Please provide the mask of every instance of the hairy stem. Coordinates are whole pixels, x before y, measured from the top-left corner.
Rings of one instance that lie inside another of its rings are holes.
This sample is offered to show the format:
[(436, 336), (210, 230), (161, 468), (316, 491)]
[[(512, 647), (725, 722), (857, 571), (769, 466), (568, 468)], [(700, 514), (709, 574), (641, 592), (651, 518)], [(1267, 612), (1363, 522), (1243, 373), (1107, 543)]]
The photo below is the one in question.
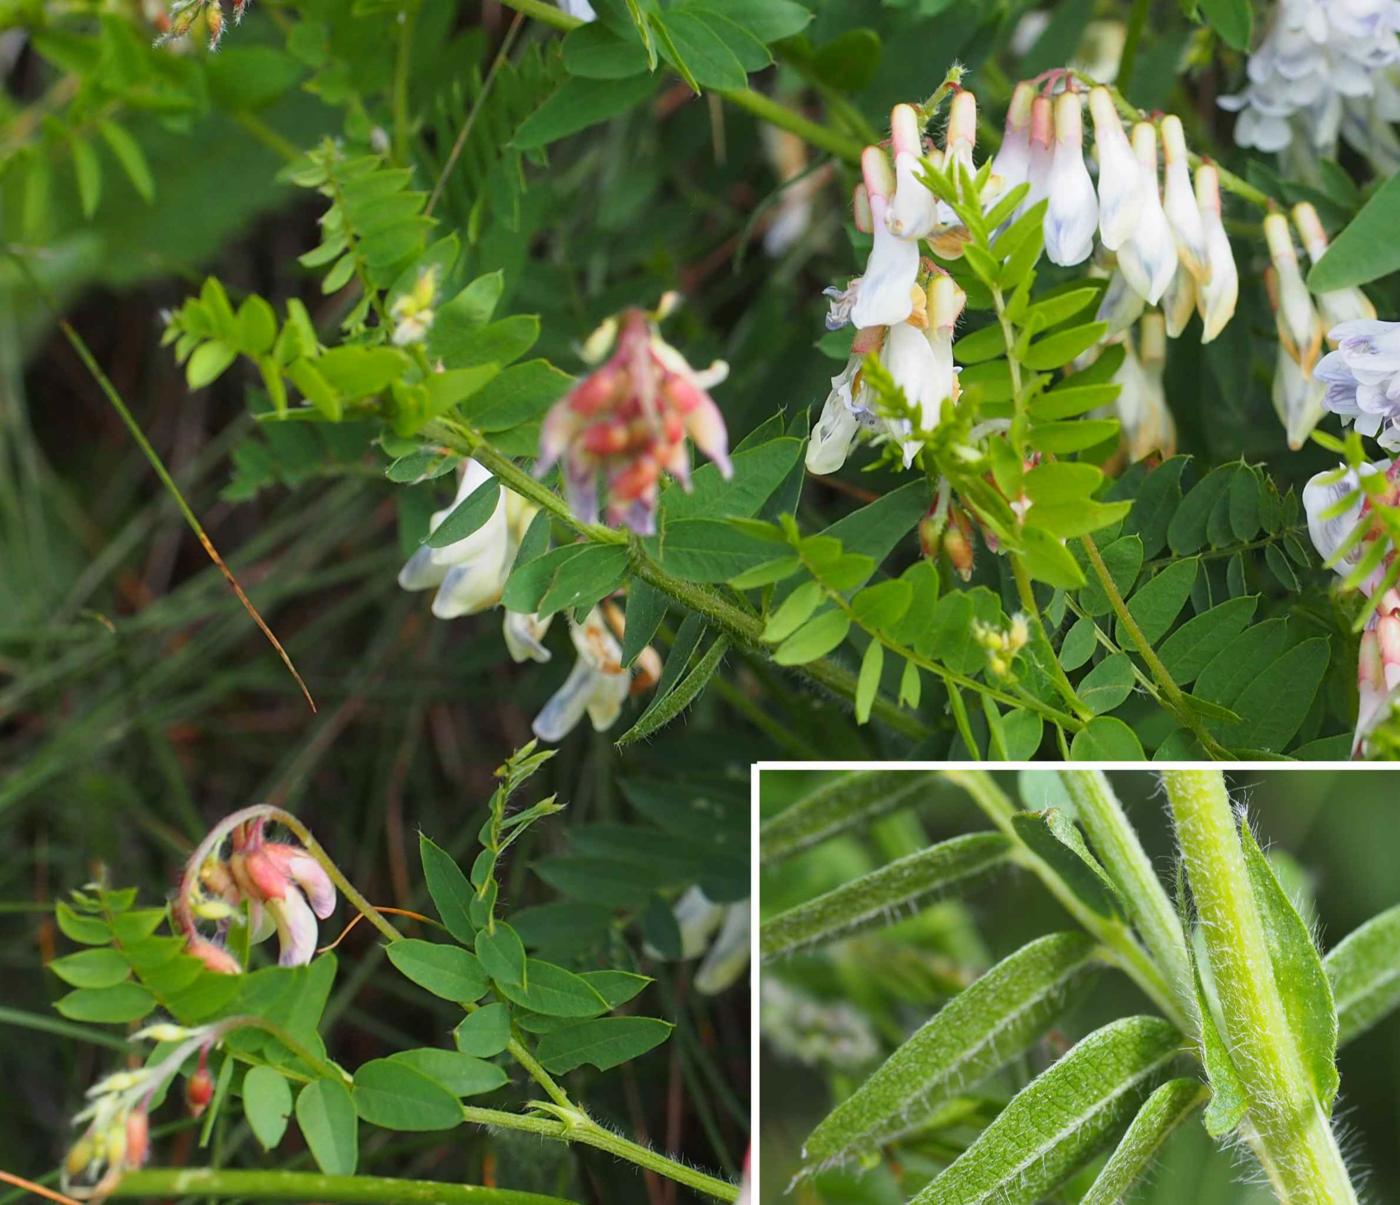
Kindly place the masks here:
[(987, 773), (975, 770), (947, 770), (942, 772), (944, 778), (963, 789), (1015, 847), (1015, 861), (1033, 872), (1074, 919), (1104, 946), (1106, 958), (1123, 970), (1168, 1018), (1185, 1032), (1190, 1032), (1189, 1015), (1183, 1012), (1164, 975), (1142, 949), (1127, 926), (1120, 922), (1107, 920), (1083, 905), (1058, 874), (1023, 842), (1011, 821), (1018, 809)]
[(1246, 1124), (1260, 1149), (1261, 1160), (1281, 1200), (1288, 1205), (1348, 1205), (1357, 1201), (1328, 1120), (1314, 1091), (1290, 1025), (1275, 977), (1263, 920), (1258, 911), (1223, 773), (1217, 770), (1175, 770), (1163, 776), (1214, 983), (1219, 998), (1222, 1023), (1231, 1058), (1249, 1100)]
[(1086, 831), (1095, 850), (1124, 896), (1134, 923), (1187, 1018), (1195, 1015), (1195, 995), (1192, 975), (1180, 919), (1105, 774), (1099, 770), (1061, 770), (1059, 775), (1075, 805), (1077, 819)]

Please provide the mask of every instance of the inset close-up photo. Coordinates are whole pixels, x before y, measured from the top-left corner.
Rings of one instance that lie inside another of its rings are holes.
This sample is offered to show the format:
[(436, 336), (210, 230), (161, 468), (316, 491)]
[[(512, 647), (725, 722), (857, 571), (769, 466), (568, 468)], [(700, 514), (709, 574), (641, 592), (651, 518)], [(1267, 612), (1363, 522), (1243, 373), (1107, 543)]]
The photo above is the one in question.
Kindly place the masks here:
[(1400, 1076), (1400, 837), (1388, 773), (1183, 769), (1161, 771), (807, 770), (766, 768), (757, 773), (763, 817), (760, 840), (760, 1200), (798, 1205), (1111, 1205), (1249, 1205), (1396, 1201), (1400, 1193), (1395, 1127)]

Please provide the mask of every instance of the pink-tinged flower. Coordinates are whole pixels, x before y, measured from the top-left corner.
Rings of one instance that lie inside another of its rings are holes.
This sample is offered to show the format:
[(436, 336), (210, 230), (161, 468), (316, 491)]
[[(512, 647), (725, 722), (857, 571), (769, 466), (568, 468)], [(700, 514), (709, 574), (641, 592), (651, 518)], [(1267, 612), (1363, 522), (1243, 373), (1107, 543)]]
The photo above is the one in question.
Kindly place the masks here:
[(918, 239), (901, 237), (890, 229), (887, 215), (895, 193), (896, 180), (886, 153), (878, 147), (866, 147), (862, 154), (862, 171), (871, 214), (873, 244), (863, 275), (851, 287), (857, 291), (849, 312), (851, 321), (859, 328), (895, 324), (906, 320), (913, 311), (913, 293), (919, 268)]
[[(945, 145), (941, 160), (942, 170), (961, 192), (961, 177), (976, 178), (977, 170), (973, 156), (976, 138), (977, 116), (975, 96), (969, 91), (960, 89), (953, 94), (945, 134)], [(927, 238), (936, 255), (948, 260), (960, 259), (969, 236), (960, 218), (945, 201), (937, 203), (936, 227)], [(984, 189), (983, 201), (991, 194)]]
[(208, 970), (223, 974), (239, 974), (243, 970), (237, 959), (222, 946), (206, 938), (196, 936), (187, 940), (185, 952), (197, 958)]
[(1164, 211), (1175, 237), (1180, 258), (1200, 284), (1208, 280), (1213, 267), (1202, 206), (1192, 191), (1184, 134), (1180, 120), (1174, 114), (1162, 118), (1161, 131), (1165, 164), (1164, 173)]
[(1098, 200), (1084, 159), (1081, 103), (1079, 93), (1067, 91), (1056, 97), (1054, 111), (1054, 146), (1047, 185), (1049, 202), (1044, 223), (1046, 256), (1054, 263), (1063, 266), (1074, 266), (1088, 258), (1093, 248), (1094, 235), (1098, 222)]
[(1018, 212), (1018, 216), (1034, 207), (1049, 195), (1050, 176), (1053, 162), (1055, 134), (1052, 101), (1047, 97), (1038, 94), (1032, 101), (1030, 111), (1029, 150), (1027, 172), (1028, 192)]
[[(1088, 103), (1093, 123), (1098, 163), (1099, 240), (1110, 250), (1118, 250), (1136, 229), (1143, 202), (1144, 183), (1142, 170), (1127, 137), (1111, 96), (1106, 88), (1099, 86), (1090, 90)], [(1155, 166), (1151, 189), (1156, 190)]]
[(1298, 364), (1306, 377), (1310, 377), (1319, 356), (1323, 339), (1323, 326), (1301, 274), (1287, 219), (1281, 212), (1271, 212), (1264, 218), (1263, 227), (1273, 269), (1277, 279), (1275, 318), (1280, 341), (1287, 352)]
[[(1328, 330), (1344, 322), (1376, 320), (1375, 306), (1358, 286), (1319, 293), (1316, 297), (1317, 306), (1322, 316), (1324, 328)], [(1294, 222), (1312, 264), (1316, 264), (1327, 250), (1328, 239), (1315, 209), (1310, 203), (1302, 202), (1293, 207)]]
[(1197, 203), (1204, 227), (1207, 269), (1204, 280), (1197, 278), (1197, 308), (1203, 323), (1202, 343), (1208, 343), (1216, 337), (1234, 314), (1238, 297), (1238, 274), (1231, 247), (1223, 225), (1218, 171), (1212, 164), (1202, 163), (1196, 172), (1195, 183)]
[[(1358, 712), (1352, 747), (1352, 758), (1375, 756), (1377, 750), (1372, 747), (1377, 731), (1395, 715), (1400, 698), (1400, 595), (1392, 588), (1383, 595), (1379, 606), (1369, 619), (1360, 640), (1358, 662)], [(1392, 724), (1390, 738), (1386, 743), (1388, 757), (1394, 758), (1395, 737)]]
[(280, 946), (279, 964), (287, 967), (309, 963), (315, 952), (319, 919), (326, 919), (335, 910), (336, 890), (322, 865), (299, 846), (266, 840), (264, 819), (258, 818), (236, 828), (232, 835), (232, 852), (228, 862), (229, 871), (242, 897), (248, 902), (255, 935), (262, 926), (261, 913), (265, 912), (275, 926)]
[(631, 667), (622, 665), (622, 650), (617, 638), (624, 626), (623, 616), (611, 603), (593, 608), (581, 624), (569, 619), (570, 632), (578, 657), (567, 679), (534, 720), (533, 731), (539, 739), (549, 742), (559, 742), (587, 715), (596, 731), (605, 731), (615, 723), (627, 698), (654, 686), (660, 675), (660, 658), (653, 649), (645, 648)]
[(991, 183), (999, 196), (1004, 195), (1030, 179), (1030, 143), (1032, 106), (1035, 99), (1035, 87), (1023, 80), (1015, 86), (1008, 108), (1002, 142), (993, 160)]
[(934, 196), (919, 178), (922, 168), (921, 159), (926, 154), (921, 127), (916, 110), (908, 104), (895, 105), (891, 115), (891, 150), (893, 154), (896, 186), (886, 213), (886, 224), (890, 233), (902, 239), (915, 240), (926, 235), (932, 230), (937, 219), (937, 207)]
[(719, 361), (699, 373), (659, 335), (653, 317), (639, 309), (629, 309), (590, 340), (600, 354), (613, 354), (550, 409), (542, 428), (537, 473), (541, 474), (560, 461), (566, 494), (575, 513), (587, 522), (596, 521), (601, 480), (607, 521), (647, 535), (655, 531), (655, 515), (661, 475), (668, 472), (688, 490), (690, 469), (687, 437), (714, 462), (723, 476), (731, 476), (727, 434), (722, 414), (707, 391), (727, 376), (727, 366)]
[(1128, 285), (1152, 304), (1157, 304), (1170, 285), (1178, 264), (1177, 250), (1158, 190), (1157, 134), (1151, 123), (1139, 122), (1133, 128), (1132, 145), (1141, 183), (1140, 203), (1134, 228), (1118, 252), (1118, 264)]

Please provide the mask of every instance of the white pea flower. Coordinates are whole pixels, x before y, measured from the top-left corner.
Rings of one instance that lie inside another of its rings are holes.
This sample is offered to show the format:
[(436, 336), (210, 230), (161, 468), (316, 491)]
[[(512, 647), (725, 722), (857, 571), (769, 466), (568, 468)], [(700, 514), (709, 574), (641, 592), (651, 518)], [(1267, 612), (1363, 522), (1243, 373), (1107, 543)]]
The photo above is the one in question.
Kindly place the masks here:
[(1313, 375), (1305, 372), (1280, 342), (1276, 356), (1276, 365), (1271, 392), (1273, 406), (1285, 430), (1289, 448), (1296, 451), (1304, 445), (1309, 435), (1326, 412), (1323, 402), (1326, 386)]
[(1164, 316), (1166, 333), (1169, 338), (1177, 338), (1182, 334), (1196, 310), (1197, 294), (1195, 279), (1183, 263), (1179, 261), (1171, 281), (1161, 299), (1160, 305)]
[(865, 391), (860, 381), (863, 356), (852, 355), (841, 373), (831, 379), (831, 390), (809, 439), (805, 460), (807, 472), (819, 475), (834, 473), (843, 465), (862, 430), (875, 425), (874, 415), (865, 403)]
[(1008, 108), (1002, 142), (993, 160), (992, 181), (1000, 196), (1028, 181), (1030, 173), (1030, 142), (1032, 105), (1035, 98), (1035, 87), (1023, 80), (1015, 86)]
[(888, 228), (887, 214), (895, 189), (894, 175), (885, 152), (875, 147), (867, 147), (862, 155), (862, 167), (871, 213), (874, 242), (864, 273), (859, 280), (855, 299), (849, 310), (850, 320), (858, 327), (885, 326), (904, 322), (913, 311), (913, 294), (919, 267), (918, 240), (901, 238)]
[[(1341, 323), (1358, 320), (1373, 320), (1377, 317), (1375, 307), (1359, 287), (1353, 286), (1317, 294), (1316, 303), (1322, 317), (1324, 328), (1328, 330)], [(1302, 202), (1293, 207), (1294, 222), (1312, 264), (1316, 264), (1327, 251), (1328, 239), (1315, 209), (1310, 203)]]
[(512, 660), (518, 663), (528, 660), (546, 664), (551, 658), (551, 653), (542, 643), (551, 623), (552, 616), (542, 619), (535, 613), (526, 614), (506, 610), (503, 622), (503, 637)]
[(1323, 325), (1301, 275), (1287, 219), (1282, 213), (1274, 212), (1265, 215), (1263, 226), (1271, 261), (1277, 282), (1276, 324), (1281, 343), (1288, 353), (1300, 366), (1305, 376), (1310, 376), (1319, 355), (1323, 338)]
[(596, 13), (589, 0), (557, 0), (558, 7), (568, 15), (585, 22), (594, 22), (597, 18)]
[(1049, 203), (1044, 224), (1046, 255), (1052, 262), (1061, 266), (1074, 266), (1088, 258), (1093, 248), (1094, 235), (1098, 222), (1098, 203), (1093, 184), (1084, 160), (1082, 118), (1079, 94), (1065, 91), (1056, 98), (1054, 112), (1054, 144), (1048, 182)]
[(623, 666), (621, 647), (612, 629), (622, 627), (620, 616), (606, 604), (601, 607), (594, 607), (582, 623), (569, 619), (570, 632), (578, 658), (567, 679), (533, 721), (533, 732), (539, 739), (549, 742), (559, 742), (587, 715), (596, 731), (607, 731), (616, 721), (629, 694), (655, 684), (660, 672), (659, 658), (653, 649), (644, 650), (632, 667)]
[[(695, 989), (706, 995), (718, 994), (736, 982), (748, 966), (750, 958), (750, 902), (745, 900), (727, 904), (713, 903), (699, 885), (693, 885), (682, 894), (672, 909), (681, 937), (681, 958), (685, 960), (702, 959), (694, 979)], [(648, 947), (654, 957), (660, 954)]]
[(1088, 104), (1093, 122), (1098, 160), (1098, 195), (1100, 240), (1109, 250), (1116, 250), (1130, 237), (1137, 225), (1142, 204), (1144, 187), (1141, 170), (1108, 90), (1100, 85), (1090, 91)]
[(1168, 115), (1160, 121), (1164, 160), (1164, 211), (1177, 242), (1177, 248), (1182, 260), (1200, 284), (1208, 280), (1212, 266), (1204, 216), (1199, 203), (1192, 190), (1184, 135), (1179, 117)]
[[(973, 155), (975, 145), (977, 116), (975, 96), (968, 90), (959, 90), (952, 98), (941, 160), (941, 169), (960, 191), (962, 174), (975, 178), (977, 170)], [(961, 258), (968, 233), (952, 207), (940, 200), (936, 207), (936, 225), (928, 241), (937, 255), (949, 260)], [(990, 198), (991, 184), (983, 189), (982, 202)]]
[(1197, 282), (1197, 308), (1203, 323), (1202, 343), (1208, 343), (1216, 337), (1234, 314), (1238, 297), (1238, 274), (1232, 250), (1222, 222), (1218, 172), (1213, 165), (1204, 162), (1196, 171), (1195, 182), (1197, 201), (1205, 230), (1207, 274), (1205, 280)]
[(1104, 339), (1112, 339), (1131, 328), (1141, 315), (1145, 307), (1145, 298), (1129, 284), (1119, 264), (1112, 272), (1098, 308), (1095, 320), (1109, 324)]
[(1141, 122), (1135, 125), (1132, 136), (1132, 145), (1141, 183), (1140, 203), (1135, 226), (1126, 242), (1118, 250), (1119, 267), (1129, 286), (1152, 304), (1156, 304), (1166, 291), (1176, 270), (1178, 259), (1177, 248), (1158, 192), (1157, 135), (1151, 123)]
[(1176, 433), (1174, 421), (1166, 400), (1163, 378), (1166, 356), (1165, 322), (1161, 313), (1149, 312), (1139, 323), (1136, 353), (1131, 343), (1127, 343), (1125, 358), (1114, 378), (1122, 387), (1114, 407), (1121, 424), (1124, 449), (1129, 461), (1134, 462), (1156, 453), (1169, 458), (1176, 450)]
[(935, 197), (919, 178), (924, 151), (922, 131), (917, 112), (910, 104), (899, 104), (894, 107), (891, 116), (891, 150), (893, 154), (896, 184), (893, 198), (888, 207), (885, 220), (890, 232), (902, 239), (916, 240), (928, 234), (933, 228), (937, 219), (937, 208)]
[[(403, 589), (414, 591), (437, 587), (431, 611), (439, 618), (450, 619), (491, 609), (501, 598), (515, 552), (507, 509), (508, 490), (502, 490), (489, 520), (470, 535), (443, 548), (420, 547), (403, 567), (397, 581)], [(473, 459), (464, 460), (457, 494), (451, 506), (433, 514), (429, 529), (434, 532), (453, 511), (493, 475)]]
[[(949, 275), (939, 274), (930, 282), (927, 293), (926, 326), (922, 329), (911, 322), (890, 327), (882, 352), (882, 363), (903, 392), (907, 401), (918, 410), (920, 426), (926, 430), (936, 427), (940, 419), (942, 402), (957, 395), (957, 372), (952, 353), (952, 334), (965, 302), (965, 295)], [(908, 468), (922, 445), (917, 439), (911, 439), (904, 442), (904, 465)]]
[(1030, 115), (1029, 148), (1026, 177), (1029, 187), (1025, 198), (1017, 212), (1017, 216), (1026, 212), (1048, 197), (1051, 172), (1054, 159), (1054, 112), (1051, 100), (1044, 96), (1035, 96), (1031, 103)]

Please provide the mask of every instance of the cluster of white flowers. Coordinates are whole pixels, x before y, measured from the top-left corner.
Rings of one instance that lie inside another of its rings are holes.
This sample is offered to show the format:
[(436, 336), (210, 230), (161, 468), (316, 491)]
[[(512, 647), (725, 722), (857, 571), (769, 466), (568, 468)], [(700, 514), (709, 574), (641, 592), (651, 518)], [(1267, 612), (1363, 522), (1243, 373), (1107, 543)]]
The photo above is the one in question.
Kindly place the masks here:
[(1237, 144), (1267, 152), (1293, 151), (1300, 165), (1334, 156), (1339, 136), (1389, 172), (1400, 166), (1400, 145), (1389, 123), (1400, 119), (1400, 4), (1393, 0), (1280, 0), (1273, 12), (1264, 39), (1248, 61), (1246, 86), (1240, 93), (1220, 99), (1222, 107), (1241, 112), (1234, 133)]
[[(414, 552), (399, 574), (399, 586), (410, 591), (436, 589), (431, 612), (446, 620), (480, 613), (498, 606), (525, 534), (540, 509), (509, 489), (502, 487), (494, 510), (485, 523), (465, 538), (435, 549), (425, 544)], [(587, 714), (598, 732), (614, 724), (628, 695), (651, 687), (659, 678), (659, 657), (653, 649), (645, 649), (631, 666), (623, 666), (619, 642), (623, 621), (617, 609), (608, 604), (592, 610), (582, 623), (568, 620), (578, 659), (570, 675), (533, 722), (537, 737), (557, 743)], [(548, 662), (552, 655), (543, 643), (552, 619), (505, 610), (502, 634), (513, 661)], [(489, 470), (471, 458), (463, 463), (454, 503), (431, 516), (430, 531), (436, 531), (457, 507), (493, 478)]]
[(844, 1002), (821, 1001), (786, 985), (771, 975), (765, 975), (760, 982), (760, 1018), (764, 1039), (783, 1055), (801, 1063), (849, 1072), (867, 1067), (879, 1054), (880, 1047), (872, 1026), (862, 1013)]
[[(1332, 561), (1337, 574), (1346, 577), (1365, 559), (1375, 539), (1384, 539), (1383, 529), (1372, 522), (1374, 499), (1391, 508), (1400, 505), (1400, 461), (1381, 460), (1355, 469), (1344, 466), (1315, 475), (1304, 488), (1302, 498), (1312, 542), (1325, 561)], [(1359, 707), (1352, 749), (1353, 757), (1370, 757), (1383, 724), (1400, 713), (1400, 591), (1385, 586), (1387, 571), (1396, 554), (1392, 548), (1359, 588), (1368, 599), (1380, 592), (1361, 636), (1358, 664)]]
[[(1220, 173), (1208, 162), (1198, 165), (1193, 185), (1181, 122), (1173, 116), (1135, 123), (1129, 137), (1110, 91), (1096, 86), (1087, 93), (1097, 159), (1097, 181), (1085, 153), (1083, 111), (1087, 99), (1068, 72), (1056, 71), (1039, 83), (1018, 83), (1008, 110), (1004, 135), (981, 200), (988, 205), (1022, 184), (1028, 188), (1016, 216), (1045, 201), (1043, 232), (1046, 257), (1062, 267), (1084, 263), (1098, 249), (1097, 268), (1111, 276), (1099, 314), (1116, 336), (1127, 330), (1149, 305), (1162, 307), (1166, 335), (1180, 335), (1194, 311), (1201, 315), (1203, 343), (1215, 338), (1235, 313), (1239, 275), (1221, 217)], [(943, 149), (925, 144), (920, 111), (905, 103), (892, 110), (890, 148), (866, 147), (855, 202), (856, 227), (874, 236), (865, 272), (842, 289), (830, 289), (829, 329), (856, 325), (851, 359), (833, 384), (808, 448), (808, 470), (825, 474), (839, 468), (860, 435), (903, 442), (906, 467), (920, 446), (904, 422), (879, 416), (861, 371), (864, 356), (874, 351), (917, 412), (925, 430), (937, 425), (943, 403), (959, 396), (951, 335), (966, 299), (950, 278), (920, 257), (921, 243), (943, 261), (959, 258), (968, 236), (955, 214), (924, 183), (923, 164), (975, 174), (976, 99), (959, 88), (952, 98)], [(1136, 424), (1161, 430), (1171, 425), (1156, 409), (1152, 422)], [(1140, 395), (1125, 402), (1128, 409), (1145, 405)]]

